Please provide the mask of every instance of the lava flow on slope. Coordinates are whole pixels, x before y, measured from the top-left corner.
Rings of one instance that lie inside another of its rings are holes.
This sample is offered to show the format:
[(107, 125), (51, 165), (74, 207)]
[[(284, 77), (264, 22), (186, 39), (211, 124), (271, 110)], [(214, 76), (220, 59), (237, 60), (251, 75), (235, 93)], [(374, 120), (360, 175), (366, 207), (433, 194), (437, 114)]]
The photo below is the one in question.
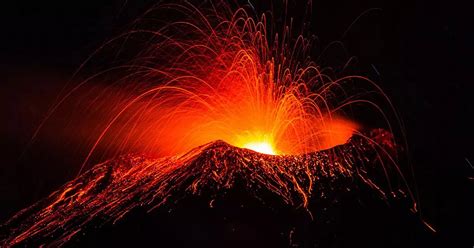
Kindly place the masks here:
[[(236, 181), (241, 181), (247, 191), (264, 202), (266, 192), (276, 197), (286, 205), (307, 209), (311, 198), (323, 194), (322, 189), (329, 186), (320, 183), (335, 181), (342, 178), (358, 178), (368, 185), (384, 199), (395, 197), (404, 197), (405, 193), (401, 187), (396, 187), (396, 192), (387, 182), (376, 182), (368, 175), (389, 169), (390, 155), (382, 151), (394, 151), (391, 134), (380, 129), (369, 132), (367, 138), (353, 137), (345, 144), (327, 150), (300, 155), (274, 156), (232, 146), (222, 141), (216, 141), (196, 148), (182, 156), (154, 159), (136, 155), (123, 156), (95, 166), (36, 204), (19, 212), (2, 226), (2, 246), (20, 245), (63, 245), (87, 233), (89, 228), (111, 222), (115, 223), (137, 207), (151, 211), (157, 208), (165, 208), (167, 204), (177, 202), (188, 195), (208, 194), (212, 196), (210, 204), (234, 186)], [(384, 144), (385, 148), (376, 144)]]

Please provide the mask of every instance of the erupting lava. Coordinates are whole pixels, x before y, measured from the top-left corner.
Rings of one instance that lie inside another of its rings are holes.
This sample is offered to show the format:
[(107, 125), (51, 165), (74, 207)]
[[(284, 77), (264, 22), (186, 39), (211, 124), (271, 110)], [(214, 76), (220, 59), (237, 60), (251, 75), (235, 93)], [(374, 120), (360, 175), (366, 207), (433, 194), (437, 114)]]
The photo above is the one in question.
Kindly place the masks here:
[[(234, 146), (252, 149), (270, 154), (300, 154), (327, 149), (346, 142), (352, 135), (358, 132), (358, 125), (347, 117), (346, 110), (355, 104), (369, 103), (368, 107), (374, 107), (372, 103), (351, 92), (356, 90), (359, 85), (378, 90), (370, 81), (358, 76), (347, 76), (336, 79), (323, 72), (332, 72), (315, 64), (309, 57), (311, 41), (300, 35), (294, 40), (287, 25), (281, 33), (271, 37), (272, 23), (265, 14), (259, 18), (249, 15), (244, 8), (233, 9), (224, 1), (212, 1), (211, 8), (197, 7), (189, 3), (179, 4), (162, 4), (152, 9), (135, 24), (138, 28), (112, 40), (104, 47), (111, 47), (126, 37), (126, 44), (132, 43), (133, 37), (147, 36), (149, 42), (139, 44), (128, 49), (139, 53), (121, 61), (133, 61), (128, 64), (121, 64), (94, 75), (68, 91), (60, 103), (77, 94), (79, 98), (76, 102), (86, 102), (87, 115), (102, 117), (94, 125), (101, 128), (84, 164), (98, 151), (105, 152), (106, 156), (137, 152), (161, 156), (182, 154), (197, 146), (217, 140), (222, 140)], [(106, 82), (112, 80), (103, 90), (88, 91), (86, 96), (76, 93), (94, 81)], [(149, 15), (169, 17), (165, 25), (155, 29), (142, 29), (141, 26), (151, 26)], [(121, 44), (120, 52), (130, 56), (127, 46)]]
[[(385, 131), (361, 132), (362, 128), (348, 117), (357, 104), (371, 108), (388, 123), (386, 115), (378, 105), (364, 97), (371, 91), (386, 99), (382, 91), (368, 79), (358, 76), (343, 76), (336, 79), (331, 71), (320, 67), (309, 56), (311, 42), (302, 35), (293, 36), (291, 26), (284, 26), (281, 33), (274, 33), (274, 20), (265, 15), (258, 17), (248, 14), (246, 7), (233, 8), (227, 2), (218, 0), (197, 6), (185, 1), (181, 4), (161, 4), (149, 10), (144, 17), (138, 20), (133, 30), (110, 41), (96, 53), (112, 48), (117, 65), (96, 74), (67, 90), (48, 114), (49, 118), (72, 99), (75, 107), (82, 106), (83, 112), (76, 113), (85, 124), (75, 123), (74, 131), (66, 134), (76, 137), (85, 132), (91, 140), (81, 172), (94, 156), (111, 157), (126, 154), (146, 154), (154, 159), (136, 156), (113, 160), (93, 167), (39, 203), (19, 213), (3, 227), (13, 232), (4, 237), (3, 244), (36, 243), (34, 239), (62, 244), (77, 234), (93, 220), (107, 219), (118, 220), (134, 207), (157, 207), (183, 192), (199, 193), (204, 187), (215, 186), (215, 191), (232, 187), (236, 178), (244, 178), (249, 191), (267, 190), (277, 195), (288, 205), (307, 207), (318, 188), (320, 179), (357, 176), (385, 199), (394, 196), (412, 196), (394, 157), (398, 148), (390, 133)], [(385, 180), (375, 182), (370, 175), (370, 170), (385, 176)], [(100, 82), (106, 86), (96, 86), (84, 91), (92, 82)], [(92, 127), (97, 129), (81, 131), (81, 127)]]
[(275, 155), (277, 154), (273, 147), (272, 143), (268, 142), (269, 141), (256, 142), (250, 141), (252, 142), (247, 143), (242, 146), (244, 148), (250, 149), (258, 152), (271, 155)]

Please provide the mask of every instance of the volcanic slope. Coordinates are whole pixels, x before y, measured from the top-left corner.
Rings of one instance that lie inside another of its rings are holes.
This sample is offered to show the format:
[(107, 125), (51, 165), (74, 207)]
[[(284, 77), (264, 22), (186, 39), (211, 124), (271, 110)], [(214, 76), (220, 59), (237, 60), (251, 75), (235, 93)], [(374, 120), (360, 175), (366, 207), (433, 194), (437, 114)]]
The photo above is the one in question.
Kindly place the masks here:
[[(407, 192), (401, 183), (395, 183), (400, 176), (392, 159), (396, 156), (396, 150), (391, 133), (377, 129), (361, 135), (355, 135), (345, 144), (326, 150), (299, 155), (268, 155), (232, 146), (222, 141), (216, 141), (196, 148), (183, 155), (156, 159), (138, 155), (125, 155), (94, 166), (89, 170), (64, 185), (44, 199), (18, 213), (0, 227), (0, 246), (26, 245), (31, 246), (45, 244), (49, 246), (60, 246), (73, 243), (107, 225), (113, 226), (138, 210), (151, 215), (164, 209), (169, 213), (181, 201), (205, 194), (209, 209), (219, 204), (220, 199), (237, 188), (258, 201), (269, 206), (285, 206), (290, 209), (298, 209), (305, 213), (308, 220), (319, 216), (311, 210), (315, 200), (329, 197), (337, 190), (348, 192), (357, 185), (353, 181), (360, 181), (382, 199), (395, 197), (400, 198), (407, 198)], [(291, 231), (285, 238), (291, 240)], [(236, 203), (241, 199), (231, 199)]]

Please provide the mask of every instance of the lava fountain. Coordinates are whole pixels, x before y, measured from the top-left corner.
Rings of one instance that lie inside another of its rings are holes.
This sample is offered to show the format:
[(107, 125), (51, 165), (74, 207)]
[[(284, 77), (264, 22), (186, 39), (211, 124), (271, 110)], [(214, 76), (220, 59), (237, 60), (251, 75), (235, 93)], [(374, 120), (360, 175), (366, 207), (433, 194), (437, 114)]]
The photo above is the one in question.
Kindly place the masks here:
[[(268, 31), (274, 29), (265, 14), (260, 17), (250, 16), (244, 7), (233, 10), (225, 1), (214, 1), (211, 8), (199, 7), (189, 4), (161, 4), (150, 10), (137, 22), (132, 30), (111, 40), (95, 53), (92, 57), (105, 53), (113, 53), (115, 61), (128, 61), (95, 74), (78, 84), (71, 87), (51, 110), (49, 115), (70, 99), (85, 111), (77, 119), (94, 119), (95, 123), (88, 123), (83, 126), (96, 126), (98, 131), (88, 132), (87, 139), (93, 139), (84, 166), (95, 152), (118, 155), (132, 151), (160, 156), (182, 154), (197, 146), (217, 140), (222, 140), (232, 145), (256, 150), (271, 154), (293, 155), (326, 149), (345, 142), (357, 131), (358, 125), (347, 117), (345, 110), (355, 103), (361, 103), (367, 100), (358, 98), (360, 92), (352, 93), (357, 81), (374, 89), (372, 82), (360, 76), (346, 76), (334, 79), (308, 57), (312, 42), (300, 35), (294, 40), (287, 25), (282, 33), (271, 36)], [(167, 21), (157, 21), (156, 26), (148, 20), (166, 15)], [(79, 93), (93, 82), (101, 82), (86, 93)], [(72, 135), (78, 131), (76, 126)], [(132, 42), (138, 39), (144, 42)]]
[[(384, 198), (403, 196), (413, 197), (395, 160), (399, 146), (388, 131), (367, 132), (348, 115), (353, 106), (362, 104), (384, 119), (391, 130), (390, 125), (382, 108), (365, 96), (370, 92), (379, 95), (390, 105), (382, 90), (367, 78), (352, 75), (335, 78), (329, 70), (320, 67), (310, 57), (311, 41), (302, 34), (294, 36), (288, 24), (277, 34), (268, 14), (252, 15), (248, 6), (234, 8), (228, 2), (216, 0), (206, 5), (194, 5), (185, 1), (181, 4), (162, 3), (152, 8), (134, 24), (132, 30), (109, 41), (92, 55), (80, 69), (86, 68), (99, 54), (113, 52), (116, 64), (64, 90), (57, 103), (51, 108), (37, 133), (55, 113), (72, 101), (82, 106), (81, 119), (94, 119), (95, 132), (87, 132), (91, 141), (78, 177), (34, 206), (21, 212), (3, 226), (12, 232), (2, 238), (5, 245), (19, 244), (46, 237), (44, 243), (65, 244), (96, 218), (118, 220), (132, 209), (141, 206), (153, 208), (161, 206), (177, 192), (199, 192), (207, 185), (215, 185), (214, 191), (231, 188), (236, 175), (247, 177), (250, 192), (256, 187), (263, 187), (281, 198), (287, 205), (307, 207), (321, 177), (359, 177)], [(95, 153), (107, 157), (136, 153), (148, 155), (121, 158), (97, 165), (83, 173)], [(383, 175), (385, 179), (377, 181), (369, 176), (371, 170)], [(100, 86), (84, 91), (85, 87), (99, 81), (106, 86)]]

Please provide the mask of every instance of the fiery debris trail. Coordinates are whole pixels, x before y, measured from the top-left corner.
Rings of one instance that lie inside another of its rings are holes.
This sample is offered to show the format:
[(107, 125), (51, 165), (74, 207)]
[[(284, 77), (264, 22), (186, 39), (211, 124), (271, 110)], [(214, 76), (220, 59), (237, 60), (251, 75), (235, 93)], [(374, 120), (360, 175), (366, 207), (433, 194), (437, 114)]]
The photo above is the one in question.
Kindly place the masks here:
[[(388, 184), (371, 181), (366, 175), (372, 171), (385, 170), (389, 168), (388, 163), (390, 155), (381, 151), (393, 151), (391, 134), (382, 130), (373, 130), (364, 138), (354, 136), (345, 144), (330, 149), (303, 155), (272, 156), (232, 146), (222, 141), (216, 141), (193, 149), (185, 155), (155, 159), (129, 155), (120, 157), (95, 166), (44, 199), (30, 207), (21, 211), (2, 226), (2, 246), (20, 245), (64, 245), (80, 234), (85, 233), (91, 222), (95, 225), (118, 221), (133, 209), (144, 208), (151, 211), (162, 206), (169, 201), (175, 202), (189, 194), (200, 194), (204, 193), (216, 196), (232, 188), (237, 180), (242, 181), (249, 192), (262, 199), (262, 192), (269, 192), (286, 204), (296, 207), (308, 207), (309, 198), (317, 197), (317, 192), (321, 190), (319, 182), (321, 178), (332, 180), (347, 177), (358, 177), (383, 196), (391, 192)], [(397, 193), (404, 192), (397, 187)]]

